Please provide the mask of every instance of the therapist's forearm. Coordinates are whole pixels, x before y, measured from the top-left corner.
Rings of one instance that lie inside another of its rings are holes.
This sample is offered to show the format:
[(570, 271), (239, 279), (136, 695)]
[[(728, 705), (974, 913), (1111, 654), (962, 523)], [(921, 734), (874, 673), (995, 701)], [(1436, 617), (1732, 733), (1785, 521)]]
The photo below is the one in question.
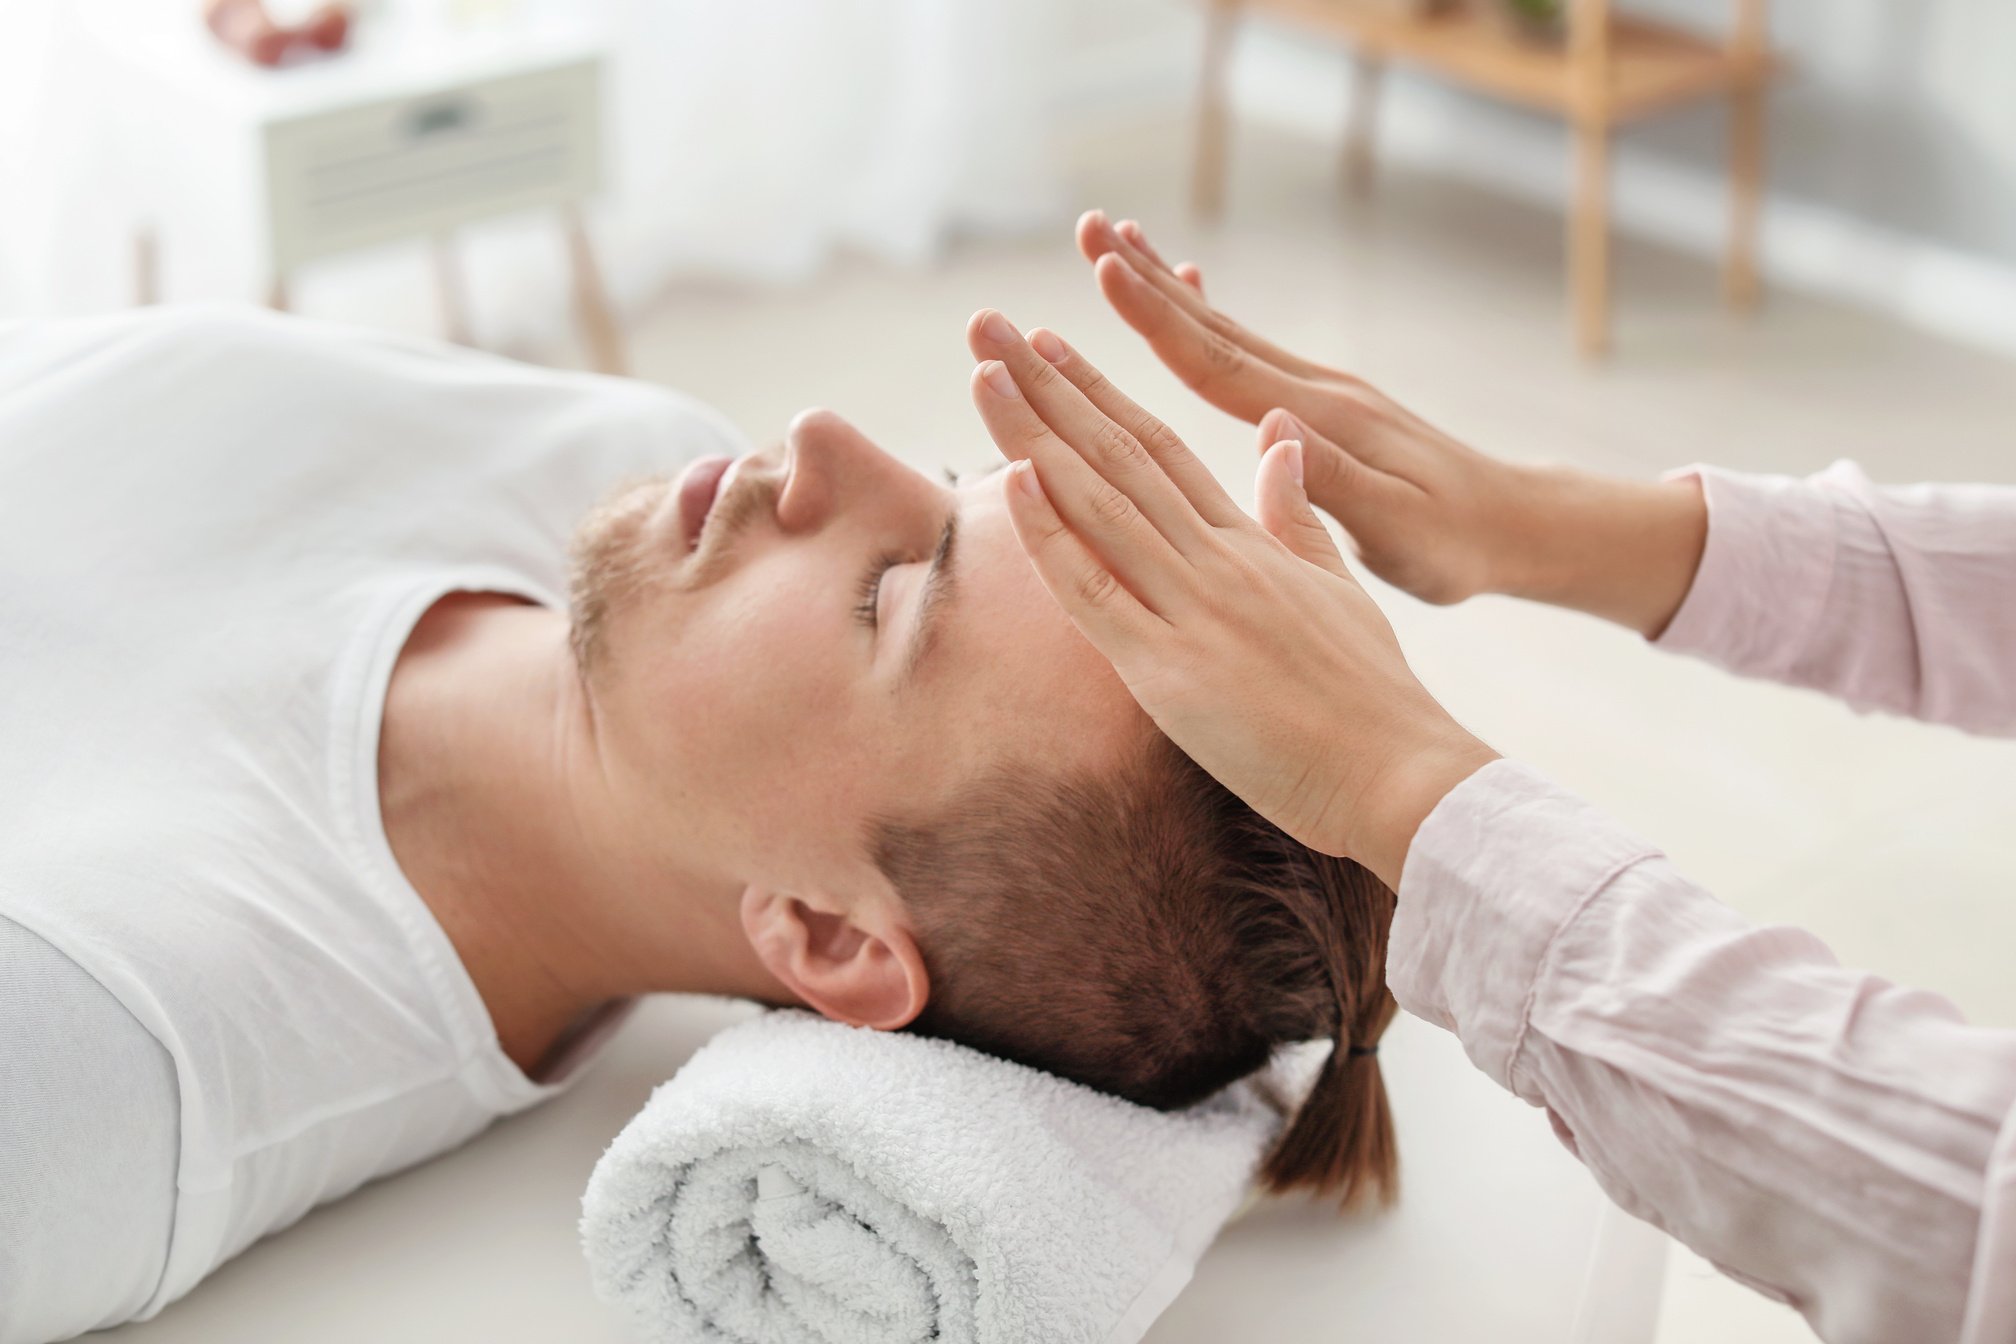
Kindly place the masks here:
[(1686, 597), (1704, 552), (1709, 519), (1699, 480), (1690, 478), (1654, 483), (1611, 478), (1566, 468), (1534, 468), (1520, 470), (1520, 545), (1516, 554), (1507, 554), (1496, 589), (1506, 594), (1586, 612), (1655, 638), (1666, 627)]
[[(1997, 1143), (2016, 1106), (2016, 1032), (1970, 1026), (1948, 1001), (1842, 967), (1810, 933), (1750, 925), (1597, 810), (1521, 766), (1501, 761), (1463, 783), (1423, 823), (1406, 863), (1388, 957), (1389, 984), (1403, 1007), (1459, 1034), (1472, 1061), (1502, 1085), (1551, 1114), (1558, 1132), (1614, 1199), (1748, 1283), (1795, 1306), (1829, 1344), (1956, 1339), (1972, 1298), (1990, 1298), (2010, 1267), (2011, 1170)], [(1966, 1344), (2013, 1338), (2008, 1315), (1980, 1300)]]

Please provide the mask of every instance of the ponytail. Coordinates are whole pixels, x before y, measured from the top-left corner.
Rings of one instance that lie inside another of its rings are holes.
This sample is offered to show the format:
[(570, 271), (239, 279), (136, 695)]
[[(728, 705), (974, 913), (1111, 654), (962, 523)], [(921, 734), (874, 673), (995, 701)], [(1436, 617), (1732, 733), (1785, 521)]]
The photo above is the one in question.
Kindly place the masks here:
[(1301, 1191), (1334, 1198), (1346, 1209), (1366, 1204), (1391, 1205), (1399, 1193), (1398, 1153), (1389, 1101), (1377, 1057), (1378, 1041), (1398, 1009), (1385, 983), (1385, 951), (1393, 904), (1393, 893), (1357, 864), (1313, 854), (1316, 869), (1314, 889), (1296, 892), (1289, 902), (1293, 913), (1314, 938), (1335, 996), (1333, 1045), (1308, 1094), (1261, 1169), (1268, 1188), (1277, 1193)]

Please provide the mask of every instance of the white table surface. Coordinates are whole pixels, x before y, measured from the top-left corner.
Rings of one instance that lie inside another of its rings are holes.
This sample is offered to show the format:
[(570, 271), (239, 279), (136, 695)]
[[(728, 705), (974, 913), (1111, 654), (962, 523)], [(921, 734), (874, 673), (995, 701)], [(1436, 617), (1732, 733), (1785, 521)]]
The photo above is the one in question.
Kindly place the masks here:
[[(1642, 1344), (1650, 1339), (1664, 1263), (1663, 1238), (1610, 1209), (1586, 1174), (1558, 1145), (1543, 1118), (1472, 1071), (1452, 1037), (1404, 1016), (1381, 1053), (1395, 1102), (1405, 1164), (1403, 1204), (1389, 1215), (1345, 1217), (1302, 1203), (1268, 1202), (1230, 1227), (1204, 1259), (1195, 1280), (1148, 1336), (1152, 1344), (1358, 1340), (1519, 1344)], [(646, 1004), (581, 1083), (555, 1102), (499, 1125), (472, 1144), (431, 1164), (369, 1187), (254, 1247), (154, 1320), (110, 1332), (119, 1344), (208, 1344), (245, 1340), (314, 1344), (433, 1342), (620, 1344), (628, 1338), (615, 1315), (592, 1297), (575, 1233), (579, 1194), (598, 1155), (656, 1085), (711, 1034), (751, 1010), (717, 1001), (665, 999)]]
[(594, 30), (559, 9), (540, 5), (509, 21), (467, 24), (451, 23), (441, 7), (408, 0), (372, 7), (353, 22), (348, 43), (339, 54), (301, 59), (276, 69), (257, 66), (217, 41), (206, 29), (195, 6), (152, 0), (78, 0), (77, 21), (106, 53), (124, 64), (128, 73), (150, 77), (180, 96), (253, 124), (377, 100), (401, 97), (538, 69), (600, 52), (602, 45)]

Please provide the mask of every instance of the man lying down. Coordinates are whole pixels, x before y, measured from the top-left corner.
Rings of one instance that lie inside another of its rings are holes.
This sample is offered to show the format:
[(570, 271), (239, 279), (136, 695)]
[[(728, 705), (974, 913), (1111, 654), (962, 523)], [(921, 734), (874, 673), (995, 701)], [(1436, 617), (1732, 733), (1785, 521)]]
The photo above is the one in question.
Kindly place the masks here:
[(1185, 1105), (1256, 1069), (1284, 1042), (1331, 1037), (1338, 1056), (1265, 1170), (1273, 1186), (1383, 1194), (1393, 1177), (1390, 1123), (1369, 1046), (1394, 1011), (1380, 972), (1392, 895), (1357, 866), (1304, 850), (1258, 819), (1163, 740), (1042, 589), (1012, 537), (996, 475), (942, 485), (901, 465), (832, 413), (800, 415), (779, 447), (749, 455), (717, 417), (667, 391), (248, 312), (196, 310), (0, 330), (0, 1294), (0, 1342), (49, 1341), (159, 1311), (253, 1241), (367, 1181), (436, 1155), (566, 1085), (642, 993), (685, 990), (805, 1006), (847, 1023), (941, 1034), (1160, 1108)]

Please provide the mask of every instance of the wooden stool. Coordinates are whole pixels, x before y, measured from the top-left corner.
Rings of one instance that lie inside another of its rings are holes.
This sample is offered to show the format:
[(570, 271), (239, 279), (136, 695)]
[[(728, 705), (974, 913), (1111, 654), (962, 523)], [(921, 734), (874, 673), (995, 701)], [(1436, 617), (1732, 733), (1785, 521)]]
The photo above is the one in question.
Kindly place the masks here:
[(1370, 187), (1374, 162), (1374, 123), (1384, 70), (1390, 62), (1402, 61), (1464, 87), (1563, 117), (1572, 131), (1575, 187), (1567, 215), (1567, 246), (1573, 327), (1579, 350), (1594, 357), (1609, 346), (1609, 146), (1615, 127), (1646, 115), (1710, 97), (1726, 98), (1731, 116), (1729, 157), (1730, 217), (1723, 267), (1724, 300), (1739, 311), (1753, 308), (1759, 295), (1756, 242), (1764, 158), (1764, 97), (1779, 64), (1768, 50), (1765, 0), (1735, 0), (1735, 20), (1729, 39), (1721, 45), (1663, 23), (1612, 13), (1610, 0), (1571, 0), (1563, 43), (1522, 38), (1505, 22), (1474, 6), (1422, 15), (1377, 0), (1210, 0), (1192, 196), (1199, 213), (1213, 217), (1222, 206), (1226, 160), (1226, 69), (1238, 22), (1251, 13), (1284, 20), (1347, 42), (1355, 51), (1356, 81), (1344, 156), (1346, 181), (1359, 191)]

